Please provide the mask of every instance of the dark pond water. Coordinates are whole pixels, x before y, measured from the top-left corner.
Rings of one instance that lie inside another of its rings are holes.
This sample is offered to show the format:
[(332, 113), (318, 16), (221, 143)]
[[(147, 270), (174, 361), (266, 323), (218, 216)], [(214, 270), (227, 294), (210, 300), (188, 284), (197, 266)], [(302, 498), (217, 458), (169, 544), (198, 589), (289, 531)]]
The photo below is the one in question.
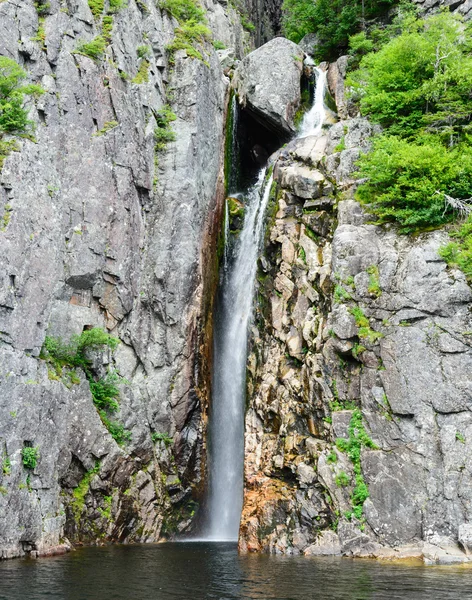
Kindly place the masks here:
[(0, 563), (0, 600), (160, 600), (164, 599), (207, 600), (259, 599), (266, 600), (407, 600), (472, 600), (472, 570), (461, 568), (387, 565), (375, 562), (344, 559), (320, 559), (301, 557), (239, 556), (234, 544), (177, 543), (148, 546), (118, 546), (82, 549), (62, 557), (34, 560), (17, 560)]

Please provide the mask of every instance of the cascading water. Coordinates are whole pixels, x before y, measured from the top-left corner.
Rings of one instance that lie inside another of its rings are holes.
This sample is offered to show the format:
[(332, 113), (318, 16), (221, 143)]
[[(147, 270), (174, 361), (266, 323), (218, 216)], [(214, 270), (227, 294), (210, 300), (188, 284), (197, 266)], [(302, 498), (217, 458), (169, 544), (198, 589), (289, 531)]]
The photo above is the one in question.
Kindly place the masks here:
[(302, 138), (311, 135), (315, 135), (321, 131), (326, 115), (326, 108), (324, 102), (327, 84), (327, 72), (315, 67), (316, 79), (315, 93), (313, 105), (309, 112), (305, 114), (301, 125), (300, 132), (298, 137)]
[[(215, 320), (212, 401), (209, 431), (209, 491), (203, 537), (206, 541), (237, 541), (243, 500), (244, 436), (244, 417), (248, 330), (252, 314), (254, 290), (258, 255), (261, 249), (264, 233), (264, 220), (273, 180), (271, 175), (267, 177), (267, 167), (260, 171), (257, 181), (247, 193), (246, 210), (244, 225), (231, 258), (226, 246), (218, 306)], [(326, 73), (316, 68), (317, 77), (313, 107), (304, 118), (299, 137), (305, 137), (320, 132), (325, 118), (324, 96), (326, 89)], [(226, 245), (228, 240), (225, 230)]]
[(224, 269), (218, 316), (214, 334), (214, 365), (210, 432), (209, 495), (206, 539), (222, 541), (237, 541), (243, 497), (244, 431), (244, 405), (246, 373), (248, 327), (252, 315), (253, 293), (258, 257), (264, 232), (264, 218), (272, 184), (272, 175), (266, 179), (266, 167), (260, 171), (256, 184), (248, 191), (244, 226), (241, 232), (232, 262)]

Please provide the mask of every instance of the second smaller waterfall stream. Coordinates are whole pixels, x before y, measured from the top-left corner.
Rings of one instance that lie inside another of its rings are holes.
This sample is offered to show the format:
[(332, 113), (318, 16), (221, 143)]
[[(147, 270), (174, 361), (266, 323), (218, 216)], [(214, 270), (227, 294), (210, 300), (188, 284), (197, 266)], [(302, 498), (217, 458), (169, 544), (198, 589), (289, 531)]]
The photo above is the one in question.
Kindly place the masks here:
[(315, 135), (321, 131), (326, 115), (326, 108), (324, 102), (324, 97), (326, 92), (327, 82), (327, 72), (315, 67), (314, 68), (316, 75), (315, 95), (313, 105), (311, 109), (305, 115), (302, 122), (299, 135), (300, 138), (309, 136), (310, 135)]

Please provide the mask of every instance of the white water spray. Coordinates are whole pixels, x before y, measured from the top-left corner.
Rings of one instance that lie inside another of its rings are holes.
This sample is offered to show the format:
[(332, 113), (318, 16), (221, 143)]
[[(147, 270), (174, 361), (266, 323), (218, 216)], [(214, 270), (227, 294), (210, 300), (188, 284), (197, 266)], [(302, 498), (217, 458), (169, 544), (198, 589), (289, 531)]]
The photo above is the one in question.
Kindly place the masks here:
[[(237, 541), (243, 500), (244, 444), (244, 422), (248, 329), (252, 318), (253, 300), (258, 257), (262, 247), (265, 229), (265, 212), (269, 200), (273, 177), (266, 177), (267, 168), (263, 168), (259, 174), (257, 181), (248, 191), (244, 225), (239, 237), (232, 262), (225, 248), (223, 278), (214, 330), (214, 348), (212, 401), (209, 434), (209, 491), (205, 525), (201, 541)], [(324, 95), (326, 88), (326, 73), (316, 68), (317, 76), (314, 105), (304, 118), (299, 138), (320, 133), (325, 117)], [(229, 233), (225, 230), (225, 242)], [(229, 216), (226, 211), (227, 228)]]

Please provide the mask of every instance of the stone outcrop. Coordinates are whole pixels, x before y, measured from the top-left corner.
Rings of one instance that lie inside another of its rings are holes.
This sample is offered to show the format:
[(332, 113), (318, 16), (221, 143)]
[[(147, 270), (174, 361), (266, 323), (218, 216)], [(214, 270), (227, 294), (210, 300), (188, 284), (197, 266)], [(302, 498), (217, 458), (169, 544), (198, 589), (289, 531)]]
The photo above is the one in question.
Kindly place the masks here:
[(467, 20), (472, 17), (472, 2), (469, 0), (413, 0), (418, 6), (421, 13), (426, 14), (430, 14), (446, 7), (453, 12), (455, 12), (463, 16)]
[[(37, 124), (33, 140), (21, 139), (20, 150), (9, 155), (0, 174), (0, 207), (7, 218), (0, 234), (0, 262), (2, 279), (0, 385), (0, 558), (57, 551), (69, 542), (154, 541), (188, 524), (203, 474), (203, 415), (207, 401), (211, 350), (211, 308), (217, 270), (216, 248), (222, 208), (224, 125), (228, 85), (211, 44), (201, 48), (205, 62), (193, 59), (179, 49), (170, 64), (166, 46), (172, 41), (177, 22), (153, 3), (130, 1), (114, 15), (110, 41), (102, 59), (95, 60), (74, 51), (101, 33), (101, 25), (85, 0), (67, 6), (53, 0), (41, 16), (31, 0), (0, 3), (0, 52), (25, 67), (30, 81), (40, 84), (46, 93), (29, 105), (31, 119)], [(122, 340), (115, 354), (97, 354), (93, 372), (102, 373), (107, 365), (128, 381), (120, 386), (120, 411), (113, 418), (131, 435), (127, 444), (117, 445), (94, 408), (88, 384), (80, 370), (70, 380), (66, 370), (59, 374), (38, 357), (46, 335), (67, 339), (94, 325), (102, 328)], [(243, 32), (236, 12), (207, 0), (207, 15), (216, 37), (234, 46), (235, 56), (241, 56)], [(155, 149), (156, 116), (169, 103), (177, 118), (171, 125), (176, 137), (164, 151)], [(37, 447), (39, 458), (34, 469), (25, 469), (21, 453), (26, 446)], [(146, 59), (140, 58), (139, 48), (147, 45)]]
[(394, 229), (375, 226), (354, 198), (356, 160), (367, 148), (374, 129), (365, 118), (343, 119), (318, 135), (292, 142), (275, 157), (273, 195), (264, 255), (259, 267), (257, 305), (249, 363), (248, 408), (246, 419), (245, 498), (240, 539), (241, 550), (392, 558), (419, 557), (429, 564), (450, 564), (469, 560), (457, 543), (469, 553), (472, 515), (472, 468), (468, 459), (472, 437), (472, 389), (471, 385), (472, 351), (470, 342), (472, 293), (462, 273), (448, 268), (437, 252), (448, 236), (445, 232), (424, 233), (414, 238), (398, 235)]
[(256, 120), (260, 120), (267, 128), (273, 129), (283, 137), (289, 136), (295, 132), (294, 119), (301, 97), (300, 83), (303, 67), (304, 52), (295, 44), (284, 38), (280, 37), (272, 40), (248, 55), (240, 63), (235, 71), (232, 83), (241, 105), (249, 111)]
[(282, 26), (282, 0), (246, 0), (244, 2), (247, 14), (255, 29), (253, 34), (257, 48), (280, 34)]

